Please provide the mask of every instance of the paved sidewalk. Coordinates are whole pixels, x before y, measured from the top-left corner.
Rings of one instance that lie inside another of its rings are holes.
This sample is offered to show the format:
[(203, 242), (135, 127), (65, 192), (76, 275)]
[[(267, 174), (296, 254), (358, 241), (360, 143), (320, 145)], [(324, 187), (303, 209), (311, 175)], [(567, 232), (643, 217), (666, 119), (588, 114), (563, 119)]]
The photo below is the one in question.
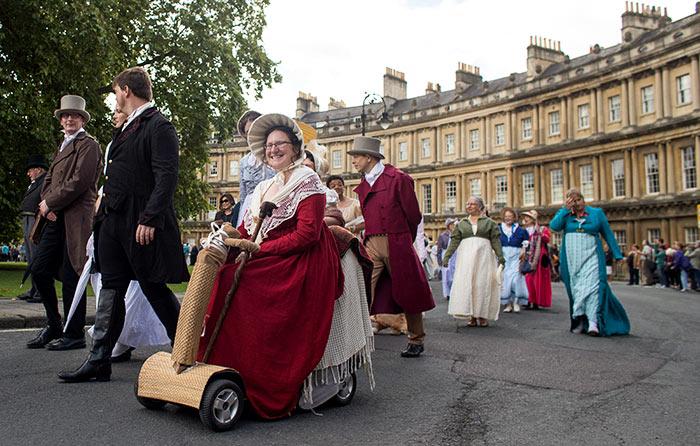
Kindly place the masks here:
[[(39, 328), (44, 326), (46, 321), (44, 307), (41, 303), (27, 303), (21, 300), (5, 298), (0, 298), (0, 329)], [(95, 310), (96, 306), (94, 297), (88, 295), (86, 318), (86, 324), (91, 326), (94, 322)], [(59, 301), (59, 310), (63, 313), (62, 301)], [(180, 294), (175, 294), (181, 301), (184, 293)]]

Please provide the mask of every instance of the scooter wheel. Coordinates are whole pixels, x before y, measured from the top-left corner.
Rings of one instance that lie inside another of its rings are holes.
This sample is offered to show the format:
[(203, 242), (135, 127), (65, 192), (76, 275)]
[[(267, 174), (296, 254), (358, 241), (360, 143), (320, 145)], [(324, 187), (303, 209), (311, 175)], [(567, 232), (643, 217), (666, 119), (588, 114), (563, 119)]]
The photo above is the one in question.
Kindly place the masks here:
[(163, 408), (167, 404), (165, 401), (144, 397), (138, 395), (138, 378), (134, 384), (134, 393), (138, 402), (144, 407), (150, 410), (159, 410)]
[(219, 432), (229, 430), (234, 426), (243, 413), (245, 402), (244, 393), (236, 383), (228, 379), (217, 379), (209, 384), (205, 388), (200, 405), (199, 413), (202, 423), (210, 429)]
[(338, 392), (332, 399), (334, 404), (340, 406), (345, 406), (350, 404), (355, 395), (357, 386), (357, 382), (355, 373), (351, 373), (353, 374), (348, 375), (344, 381), (340, 384), (340, 388)]

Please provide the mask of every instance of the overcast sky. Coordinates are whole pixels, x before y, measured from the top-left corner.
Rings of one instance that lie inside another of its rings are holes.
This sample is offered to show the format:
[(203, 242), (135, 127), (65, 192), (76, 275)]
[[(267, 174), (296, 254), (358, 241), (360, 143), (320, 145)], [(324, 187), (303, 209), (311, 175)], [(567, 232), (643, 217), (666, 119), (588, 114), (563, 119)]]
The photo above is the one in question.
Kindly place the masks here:
[[(262, 100), (250, 99), (251, 107), (262, 112), (280, 112), (294, 116), (298, 91), (310, 93), (318, 98), (320, 109), (325, 111), (330, 97), (344, 100), (348, 106), (361, 104), (365, 91), (382, 94), (385, 66), (405, 72), (408, 88), (408, 97), (423, 95), (428, 81), (441, 84), (443, 90), (454, 89), (454, 74), (458, 62), (479, 66), (485, 80), (494, 79), (526, 70), (526, 50), (531, 34), (560, 41), (562, 50), (572, 58), (588, 53), (590, 47), (596, 43), (606, 48), (621, 42), (621, 15), (625, 9), (625, 2), (618, 0), (374, 0), (273, 0), (267, 10), (267, 23), (263, 44), (269, 56), (276, 62), (284, 81), (264, 91)], [(668, 8), (668, 14), (674, 21), (694, 13), (695, 2), (687, 0), (667, 0), (657, 5)]]

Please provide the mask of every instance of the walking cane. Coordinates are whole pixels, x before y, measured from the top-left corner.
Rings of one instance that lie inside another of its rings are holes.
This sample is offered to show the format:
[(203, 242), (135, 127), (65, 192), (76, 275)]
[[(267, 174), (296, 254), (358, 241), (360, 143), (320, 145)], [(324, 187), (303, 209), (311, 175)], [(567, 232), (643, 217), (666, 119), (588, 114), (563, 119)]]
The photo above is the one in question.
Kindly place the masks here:
[[(237, 289), (242, 271), (251, 255), (246, 251), (242, 251), (240, 263), (234, 274), (233, 282), (230, 289), (225, 297), (223, 308), (219, 315), (218, 319), (208, 343), (202, 362), (207, 363), (213, 347), (231, 303), (234, 294)], [(260, 207), (259, 219), (252, 235), (251, 240), (255, 241), (261, 228), (264, 219), (272, 214), (273, 210), (278, 207), (272, 202), (263, 202)]]

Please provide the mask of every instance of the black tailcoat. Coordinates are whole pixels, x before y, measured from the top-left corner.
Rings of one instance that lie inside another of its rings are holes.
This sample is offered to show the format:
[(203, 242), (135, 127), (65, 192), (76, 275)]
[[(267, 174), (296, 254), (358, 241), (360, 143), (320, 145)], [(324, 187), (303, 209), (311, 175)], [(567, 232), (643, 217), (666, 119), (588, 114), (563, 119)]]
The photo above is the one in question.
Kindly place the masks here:
[[(106, 161), (107, 165), (102, 199), (98, 213), (96, 232), (107, 219), (114, 219), (114, 227), (119, 228), (117, 236), (128, 257), (129, 262), (137, 280), (158, 283), (176, 283), (189, 280), (189, 276), (182, 252), (180, 233), (174, 207), (174, 195), (177, 185), (179, 161), (179, 142), (174, 126), (154, 107), (148, 109), (135, 119), (113, 139)], [(155, 227), (155, 239), (148, 245), (139, 245), (134, 238), (138, 224)], [(97, 259), (101, 263), (107, 264), (106, 259)]]

